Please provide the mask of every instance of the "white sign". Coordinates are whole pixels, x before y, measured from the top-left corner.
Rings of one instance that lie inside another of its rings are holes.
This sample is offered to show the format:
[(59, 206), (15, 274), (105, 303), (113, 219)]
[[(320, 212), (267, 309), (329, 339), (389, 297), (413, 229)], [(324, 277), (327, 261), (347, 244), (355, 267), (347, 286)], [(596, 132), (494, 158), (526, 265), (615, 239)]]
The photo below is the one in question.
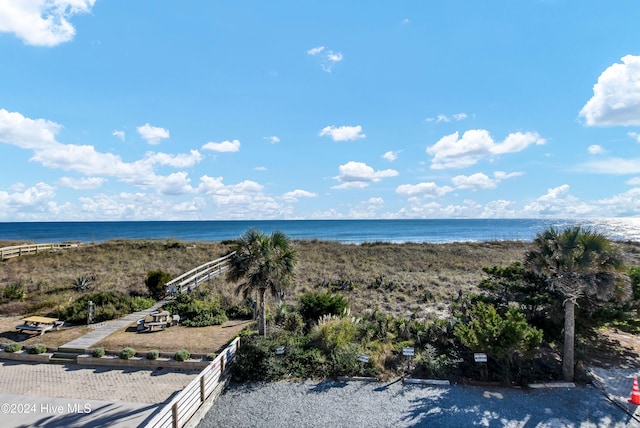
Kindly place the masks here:
[(275, 350), (276, 355), (280, 355), (284, 354), (285, 350), (285, 347), (283, 346), (277, 346)]
[(476, 363), (486, 363), (487, 361), (487, 355), (484, 353), (474, 353), (474, 359)]
[(413, 356), (415, 355), (413, 347), (407, 347), (403, 348), (403, 356)]
[(368, 363), (369, 359), (368, 355), (364, 354), (362, 354), (358, 357), (358, 361), (362, 363)]

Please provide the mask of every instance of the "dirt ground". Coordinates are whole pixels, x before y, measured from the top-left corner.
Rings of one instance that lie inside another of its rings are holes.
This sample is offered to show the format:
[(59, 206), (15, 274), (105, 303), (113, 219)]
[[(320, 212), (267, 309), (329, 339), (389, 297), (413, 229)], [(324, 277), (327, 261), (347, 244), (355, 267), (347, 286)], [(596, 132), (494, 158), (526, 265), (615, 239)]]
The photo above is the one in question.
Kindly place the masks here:
[(163, 330), (144, 333), (137, 333), (135, 324), (120, 330), (98, 343), (95, 347), (102, 347), (106, 350), (118, 351), (126, 347), (131, 347), (137, 351), (159, 350), (161, 352), (175, 352), (181, 349), (185, 349), (192, 353), (204, 354), (215, 353), (221, 349), (243, 329), (250, 325), (252, 321), (238, 320), (230, 320), (220, 326), (196, 327), (173, 326)]
[(85, 334), (89, 331), (86, 327), (79, 326), (63, 327), (56, 331), (51, 331), (47, 332), (43, 335), (28, 332), (20, 333), (15, 329), (15, 326), (21, 324), (21, 320), (24, 316), (16, 316), (12, 317), (0, 317), (0, 344), (5, 344), (15, 342), (20, 343), (24, 346), (31, 346), (37, 344), (43, 344), (50, 348), (57, 348), (63, 344), (75, 339)]
[[(107, 350), (119, 351), (126, 347), (131, 347), (138, 351), (158, 350), (162, 352), (175, 352), (180, 349), (186, 349), (193, 354), (205, 354), (217, 352), (243, 329), (251, 324), (251, 321), (239, 320), (231, 320), (220, 326), (200, 327), (202, 328), (176, 326), (150, 333), (137, 333), (134, 324), (111, 335), (96, 345), (96, 347), (103, 347)], [(42, 335), (31, 333), (18, 333), (14, 327), (19, 324), (22, 317), (2, 317), (0, 321), (0, 344), (6, 344), (14, 342), (20, 343), (25, 347), (37, 344), (43, 344), (50, 348), (56, 348), (91, 331), (83, 326), (62, 327), (59, 331), (50, 331)]]
[(597, 338), (591, 342), (594, 343), (586, 348), (586, 361), (588, 365), (605, 368), (640, 368), (640, 336), (625, 332), (615, 328), (599, 330)]

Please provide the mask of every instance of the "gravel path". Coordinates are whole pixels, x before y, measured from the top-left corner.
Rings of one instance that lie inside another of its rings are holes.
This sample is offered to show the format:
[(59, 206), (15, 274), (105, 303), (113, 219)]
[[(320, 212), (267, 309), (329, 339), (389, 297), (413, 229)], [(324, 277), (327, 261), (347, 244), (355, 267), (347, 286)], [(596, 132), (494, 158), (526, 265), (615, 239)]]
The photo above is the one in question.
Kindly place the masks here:
[(640, 427), (640, 423), (606, 399), (600, 391), (592, 387), (540, 390), (523, 390), (461, 386), (437, 386), (405, 385), (400, 382), (391, 383), (333, 382), (284, 382), (264, 384), (231, 384), (200, 424), (200, 428), (236, 427), (450, 427)]

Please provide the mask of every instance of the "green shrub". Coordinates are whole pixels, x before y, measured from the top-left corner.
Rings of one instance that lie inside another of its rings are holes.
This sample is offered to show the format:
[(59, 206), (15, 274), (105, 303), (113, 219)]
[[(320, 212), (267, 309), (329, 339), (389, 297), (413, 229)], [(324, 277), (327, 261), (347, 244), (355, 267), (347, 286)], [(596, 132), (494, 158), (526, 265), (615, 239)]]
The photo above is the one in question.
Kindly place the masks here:
[(188, 350), (183, 349), (181, 349), (175, 353), (174, 358), (177, 361), (184, 361), (189, 359), (191, 355)]
[(348, 306), (348, 301), (341, 295), (337, 295), (329, 293), (308, 292), (300, 296), (300, 309), (299, 311), (305, 321), (313, 322), (325, 315), (342, 315)]
[(91, 288), (91, 284), (96, 281), (96, 277), (92, 275), (83, 275), (73, 280), (72, 284), (75, 291), (77, 292), (81, 292), (89, 290)]
[(428, 344), (416, 355), (415, 361), (416, 367), (416, 373), (420, 378), (441, 379), (447, 379), (453, 374), (457, 367), (462, 361), (462, 359), (456, 356), (452, 356), (447, 353), (439, 353), (435, 346)]
[(165, 309), (172, 313), (179, 314), (181, 319), (181, 324), (188, 327), (201, 327), (213, 325), (219, 325), (227, 321), (227, 317), (224, 311), (221, 307), (218, 299), (209, 295), (204, 297), (204, 299), (198, 299), (187, 294), (180, 294), (176, 299), (165, 305)]
[(27, 291), (22, 282), (16, 282), (5, 286), (2, 291), (2, 297), (10, 301), (22, 301), (26, 299), (27, 295)]
[(290, 312), (285, 315), (284, 320), (284, 329), (293, 333), (299, 334), (302, 333), (305, 324), (301, 314), (297, 312)]
[(100, 322), (115, 319), (123, 316), (132, 312), (131, 307), (131, 299), (124, 293), (117, 291), (106, 291), (93, 293), (81, 296), (72, 302), (72, 304), (58, 310), (58, 318), (63, 319), (72, 324), (85, 324), (87, 320), (88, 302), (91, 301), (96, 305), (96, 313), (95, 322)]
[(156, 303), (156, 300), (151, 298), (147, 298), (139, 296), (134, 296), (131, 300), (131, 310), (134, 312), (142, 311), (151, 307)]
[(228, 317), (232, 319), (253, 319), (254, 315), (254, 301), (250, 298), (246, 298), (242, 303), (232, 306), (226, 310)]
[(18, 352), (18, 351), (22, 350), (23, 347), (22, 344), (16, 343), (12, 343), (10, 344), (9, 344), (4, 347), (4, 351), (10, 353)]
[(104, 348), (101, 347), (93, 349), (92, 354), (92, 356), (96, 358), (100, 358), (104, 356), (105, 355), (105, 351)]
[(146, 358), (149, 360), (156, 360), (158, 357), (159, 359), (159, 351), (157, 350), (152, 350), (147, 353)]
[(316, 347), (324, 351), (330, 352), (338, 348), (343, 348), (349, 343), (358, 341), (359, 337), (359, 325), (360, 320), (350, 316), (342, 317), (324, 315), (312, 329), (309, 334), (310, 341)]
[(149, 271), (145, 280), (145, 284), (152, 298), (159, 300), (165, 297), (166, 292), (165, 288), (165, 284), (171, 280), (171, 276), (167, 272), (161, 271)]
[(209, 361), (214, 361), (217, 356), (215, 353), (210, 353), (206, 355), (206, 360)]
[(27, 349), (28, 354), (41, 354), (47, 352), (47, 347), (43, 344), (35, 344)]
[(129, 347), (125, 348), (120, 352), (119, 357), (120, 359), (124, 359), (126, 360), (131, 358), (136, 355), (134, 354), (136, 353), (134, 349), (132, 348)]

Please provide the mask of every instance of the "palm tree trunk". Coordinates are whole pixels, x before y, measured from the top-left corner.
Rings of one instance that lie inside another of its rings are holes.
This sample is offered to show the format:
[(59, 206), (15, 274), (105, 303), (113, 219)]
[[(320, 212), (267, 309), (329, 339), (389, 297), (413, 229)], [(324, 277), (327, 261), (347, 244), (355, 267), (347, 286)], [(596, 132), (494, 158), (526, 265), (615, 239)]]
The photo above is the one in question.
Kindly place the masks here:
[(566, 381), (573, 381), (574, 377), (574, 368), (575, 332), (575, 301), (568, 299), (565, 303), (565, 312), (564, 335), (562, 369), (563, 379)]
[(258, 327), (258, 333), (262, 336), (266, 336), (266, 317), (265, 296), (266, 288), (262, 287), (258, 289), (258, 304), (259, 308)]

